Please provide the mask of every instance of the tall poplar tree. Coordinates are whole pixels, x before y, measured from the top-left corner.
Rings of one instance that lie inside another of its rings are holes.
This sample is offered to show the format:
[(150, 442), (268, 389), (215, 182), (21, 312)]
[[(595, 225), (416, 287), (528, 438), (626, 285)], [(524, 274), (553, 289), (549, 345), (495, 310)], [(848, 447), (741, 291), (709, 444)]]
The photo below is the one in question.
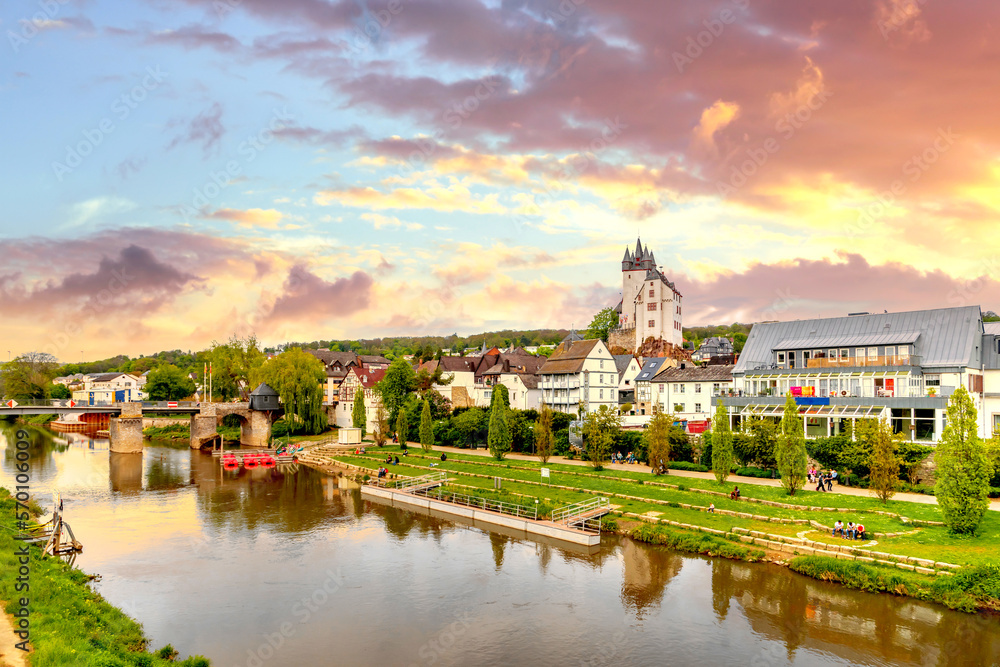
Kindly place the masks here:
[(488, 435), (487, 440), (488, 449), (496, 460), (502, 460), (511, 449), (512, 439), (509, 416), (509, 395), (507, 387), (502, 384), (498, 384), (493, 387), (491, 401)]
[(552, 412), (548, 405), (543, 403), (539, 418), (536, 423), (534, 428), (535, 432), (535, 441), (536, 453), (543, 464), (547, 463), (554, 449), (554, 437), (552, 429)]
[(899, 477), (900, 461), (896, 453), (896, 443), (891, 426), (885, 418), (878, 421), (878, 426), (873, 435), (871, 443), (871, 452), (869, 464), (869, 490), (885, 504), (891, 499), (899, 485)]
[(656, 475), (663, 473), (668, 466), (671, 459), (671, 451), (670, 434), (674, 419), (672, 415), (667, 415), (654, 408), (654, 415), (648, 425), (645, 433), (647, 440), (647, 452), (648, 462), (652, 469), (652, 472)]
[(775, 451), (775, 457), (783, 486), (790, 495), (794, 495), (795, 491), (803, 487), (807, 476), (808, 457), (806, 450), (802, 419), (793, 396), (789, 392), (787, 396), (782, 419), (780, 425), (780, 431)]
[(720, 400), (713, 417), (711, 431), (712, 466), (715, 477), (720, 484), (724, 483), (729, 475), (733, 461), (733, 434), (730, 427), (728, 414)]
[(434, 443), (433, 424), (431, 416), (430, 405), (428, 400), (424, 399), (422, 408), (419, 432), (422, 449), (426, 452), (430, 452)]
[(364, 396), (364, 388), (359, 385), (355, 393), (352, 410), (352, 424), (354, 428), (360, 428), (362, 437), (364, 439), (366, 428), (366, 414)]
[(397, 414), (396, 425), (396, 433), (400, 446), (405, 449), (407, 446), (407, 416), (404, 408), (400, 407)]
[(953, 532), (963, 534), (975, 533), (989, 505), (988, 494), (992, 466), (988, 459), (984, 442), (978, 435), (977, 413), (971, 397), (963, 386), (959, 386), (951, 397), (947, 409), (947, 422), (936, 450), (937, 479), (935, 494), (944, 516), (945, 522)]

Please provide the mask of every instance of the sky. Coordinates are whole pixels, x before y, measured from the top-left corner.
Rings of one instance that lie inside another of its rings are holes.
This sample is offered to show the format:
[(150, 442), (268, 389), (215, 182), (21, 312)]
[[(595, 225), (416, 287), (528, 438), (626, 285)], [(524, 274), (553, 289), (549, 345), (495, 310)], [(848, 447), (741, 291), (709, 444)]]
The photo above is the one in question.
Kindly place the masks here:
[(0, 10), (0, 95), (4, 138), (0, 174), (0, 355), (42, 350), (68, 361), (202, 347), (251, 332), (266, 344), (324, 339), (479, 332), (507, 328), (584, 328), (596, 312), (620, 299), (620, 258), (639, 236), (683, 295), (684, 326), (972, 305), (1000, 311), (1000, 122), (1000, 4), (983, 0), (785, 0), (178, 0), (5, 2)]

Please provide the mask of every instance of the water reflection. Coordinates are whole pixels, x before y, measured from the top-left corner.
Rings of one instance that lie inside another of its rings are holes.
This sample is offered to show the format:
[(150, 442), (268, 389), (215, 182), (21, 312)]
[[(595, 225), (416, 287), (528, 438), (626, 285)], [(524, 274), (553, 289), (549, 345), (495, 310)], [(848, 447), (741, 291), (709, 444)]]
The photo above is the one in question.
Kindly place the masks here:
[[(432, 642), (439, 642), (434, 664), (759, 664), (992, 665), (1000, 658), (1000, 625), (993, 617), (964, 615), (909, 599), (870, 595), (801, 577), (782, 567), (691, 557), (663, 548), (612, 537), (591, 550), (456, 521), (435, 512), (418, 513), (366, 500), (354, 482), (295, 466), (225, 472), (211, 454), (151, 445), (141, 456), (109, 453), (76, 438), (66, 446), (43, 433), (33, 435), (32, 458), (40, 471), (33, 482), (42, 494), (63, 488), (70, 520), (86, 548), (77, 564), (104, 577), (98, 590), (141, 621), (157, 646), (169, 642), (186, 654), (205, 653), (217, 664), (248, 664), (248, 651), (288, 620), (295, 630), (271, 664), (327, 664), (335, 654), (337, 664), (428, 664)], [(344, 582), (303, 621), (295, 613), (333, 570)], [(443, 631), (459, 620), (469, 623), (446, 649), (440, 646)], [(5, 449), (0, 484), (11, 485), (12, 446)]]

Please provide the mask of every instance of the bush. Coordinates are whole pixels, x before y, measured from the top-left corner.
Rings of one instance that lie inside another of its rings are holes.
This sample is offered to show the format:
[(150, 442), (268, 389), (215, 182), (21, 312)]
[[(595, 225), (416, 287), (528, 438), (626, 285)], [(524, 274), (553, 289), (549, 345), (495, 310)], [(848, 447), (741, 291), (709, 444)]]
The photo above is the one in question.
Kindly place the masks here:
[(709, 472), (709, 467), (705, 465), (683, 461), (672, 461), (668, 464), (668, 468), (679, 470), (703, 472)]
[(806, 445), (808, 455), (819, 463), (822, 468), (829, 469), (839, 468), (843, 467), (839, 457), (841, 452), (847, 447), (850, 442), (849, 438), (845, 436), (832, 436), (830, 437), (820, 437), (812, 440), (808, 440)]
[(735, 475), (750, 477), (765, 479), (776, 479), (780, 478), (777, 470), (754, 467), (745, 467), (739, 468), (735, 471)]

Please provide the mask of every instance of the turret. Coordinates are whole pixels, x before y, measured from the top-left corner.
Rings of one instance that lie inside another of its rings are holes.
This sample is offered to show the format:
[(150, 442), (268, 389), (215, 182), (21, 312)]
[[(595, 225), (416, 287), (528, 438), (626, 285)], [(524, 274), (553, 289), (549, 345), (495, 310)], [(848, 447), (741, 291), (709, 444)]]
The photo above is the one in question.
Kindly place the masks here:
[(633, 258), (631, 256), (628, 248), (626, 248), (625, 253), (623, 257), (622, 264), (622, 270), (627, 271), (632, 269)]

